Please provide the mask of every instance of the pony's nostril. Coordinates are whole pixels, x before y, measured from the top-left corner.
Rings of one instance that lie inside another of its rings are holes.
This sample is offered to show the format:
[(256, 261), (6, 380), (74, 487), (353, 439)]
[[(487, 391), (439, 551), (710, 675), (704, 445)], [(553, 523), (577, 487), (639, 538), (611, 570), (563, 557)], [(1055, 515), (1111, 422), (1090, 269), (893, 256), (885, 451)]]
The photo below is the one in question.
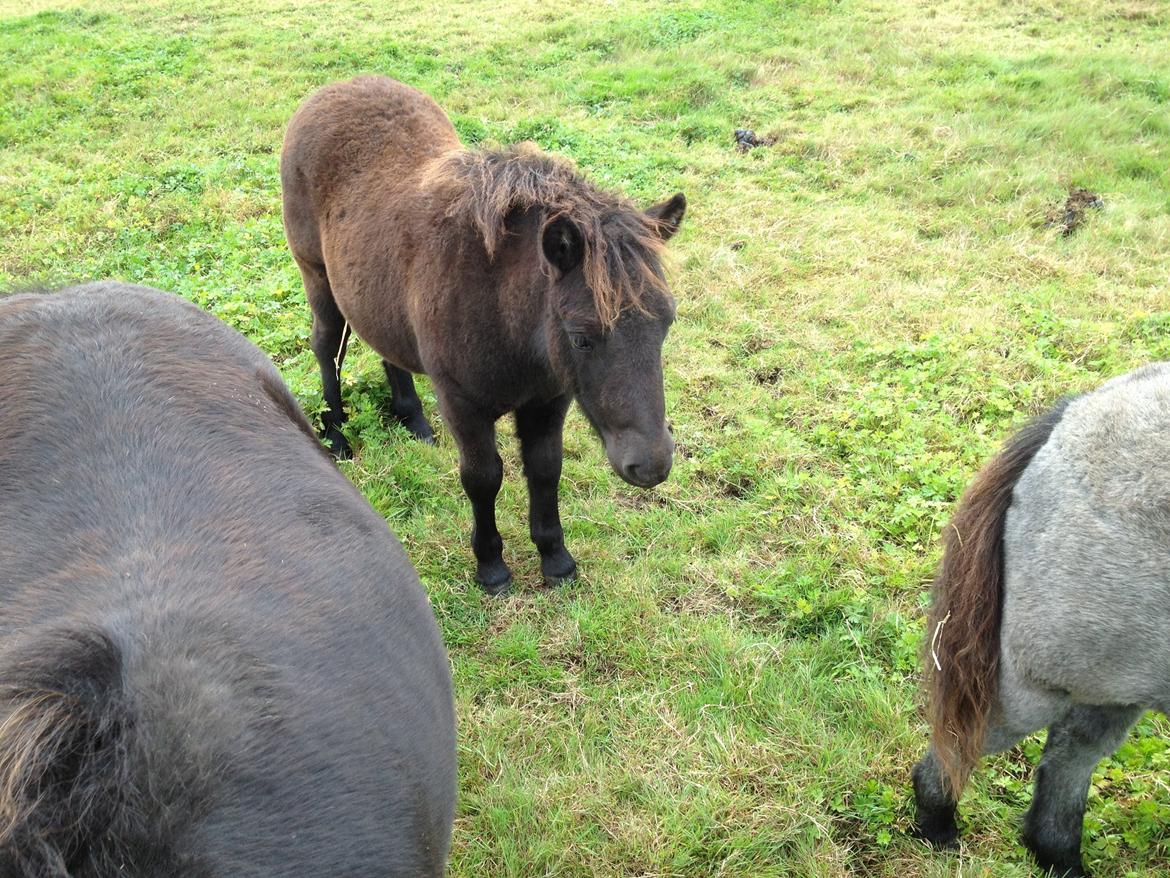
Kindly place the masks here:
[(664, 480), (670, 468), (669, 463), (664, 466), (655, 461), (628, 462), (622, 466), (619, 472), (624, 480), (639, 487), (648, 488), (658, 484)]

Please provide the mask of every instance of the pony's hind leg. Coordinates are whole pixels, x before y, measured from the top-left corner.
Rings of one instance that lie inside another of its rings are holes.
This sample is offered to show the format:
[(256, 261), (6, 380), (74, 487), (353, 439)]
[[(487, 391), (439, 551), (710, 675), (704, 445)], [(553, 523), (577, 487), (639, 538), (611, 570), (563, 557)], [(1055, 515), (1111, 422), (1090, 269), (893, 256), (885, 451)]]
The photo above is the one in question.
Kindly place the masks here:
[(1086, 876), (1081, 856), (1084, 811), (1092, 772), (1101, 759), (1113, 752), (1124, 740), (1130, 728), (1143, 712), (1142, 707), (1076, 705), (1050, 727), (1044, 753), (1036, 774), (1032, 803), (1024, 823), (1023, 840), (1041, 867), (1055, 876)]
[[(1011, 653), (1004, 649), (999, 663), (996, 700), (991, 721), (981, 743), (981, 753), (986, 756), (1008, 750), (1025, 737), (1052, 724), (1068, 713), (1070, 704), (1066, 695), (1046, 688), (1038, 687), (1022, 676)], [(959, 834), (956, 822), (957, 801), (963, 789), (952, 790), (932, 742), (931, 746), (912, 772), (916, 806), (914, 834), (926, 840), (936, 847), (949, 847), (954, 845)]]
[(396, 420), (401, 424), (416, 438), (428, 444), (434, 444), (434, 431), (424, 415), (421, 401), (418, 396), (414, 383), (413, 374), (384, 360), (383, 365), (391, 390), (391, 411)]
[(313, 318), (311, 346), (319, 365), (326, 409), (323, 415), (323, 438), (335, 456), (343, 458), (350, 456), (350, 447), (341, 429), (346, 419), (341, 397), (340, 376), (348, 342), (348, 331), (345, 320), (335, 303), (324, 266), (310, 264), (297, 259), (304, 283)]
[[(913, 834), (927, 841), (935, 848), (944, 849), (956, 846), (959, 833), (957, 822), (957, 796), (945, 779), (941, 764), (932, 744), (913, 769), (912, 776), (915, 797), (916, 815)], [(989, 729), (983, 750), (986, 756), (1009, 749), (1026, 735), (1042, 726), (1020, 731), (1000, 723)]]
[(959, 833), (957, 822), (957, 798), (945, 781), (933, 744), (914, 767), (912, 777), (916, 811), (913, 834), (925, 840), (932, 846), (939, 849), (946, 849), (956, 846)]

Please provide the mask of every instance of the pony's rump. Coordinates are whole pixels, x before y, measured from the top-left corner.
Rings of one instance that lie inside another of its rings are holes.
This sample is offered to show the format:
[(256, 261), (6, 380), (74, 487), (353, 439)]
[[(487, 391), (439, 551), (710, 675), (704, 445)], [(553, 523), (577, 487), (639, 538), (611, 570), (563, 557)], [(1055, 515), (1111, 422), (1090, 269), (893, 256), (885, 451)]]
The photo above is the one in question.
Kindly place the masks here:
[(0, 876), (65, 876), (98, 858), (93, 846), (109, 851), (118, 839), (105, 837), (129, 798), (126, 741), (132, 722), (122, 692), (122, 655), (108, 634), (95, 629), (59, 629), (39, 632), (0, 654)]
[(944, 554), (936, 575), (927, 631), (925, 667), (933, 745), (952, 793), (957, 797), (981, 757), (989, 719), (997, 697), (1004, 562), (1003, 535), (1005, 517), (1012, 500), (1014, 487), (1062, 417), (1069, 400), (1065, 399), (1020, 430), (996, 457), (983, 467), (965, 493), (944, 535)]
[(405, 554), (381, 517), (329, 460), (271, 361), (240, 334), (188, 302), (145, 288), (109, 282), (0, 302), (0, 878), (220, 878), (264, 875), (303, 878), (325, 875), (439, 876), (445, 863), (455, 805), (455, 730), (449, 666), (429, 603)]

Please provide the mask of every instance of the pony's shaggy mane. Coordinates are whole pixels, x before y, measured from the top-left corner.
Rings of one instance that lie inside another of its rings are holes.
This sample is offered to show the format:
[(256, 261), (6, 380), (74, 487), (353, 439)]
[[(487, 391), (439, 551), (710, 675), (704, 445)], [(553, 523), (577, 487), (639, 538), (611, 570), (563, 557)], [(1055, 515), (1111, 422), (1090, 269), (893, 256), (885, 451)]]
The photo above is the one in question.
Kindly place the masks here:
[(594, 298), (598, 319), (608, 329), (626, 309), (644, 310), (647, 292), (666, 293), (661, 264), (665, 239), (653, 219), (627, 199), (600, 190), (580, 175), (569, 161), (542, 152), (534, 144), (524, 143), (501, 150), (473, 151), (461, 150), (441, 159), (430, 171), (429, 182), (452, 185), (454, 191), (445, 216), (469, 223), (478, 231), (489, 259), (493, 259), (506, 234), (505, 223), (510, 212), (538, 207), (545, 211), (546, 221), (563, 216), (573, 221), (582, 234), (584, 246), (582, 270)]

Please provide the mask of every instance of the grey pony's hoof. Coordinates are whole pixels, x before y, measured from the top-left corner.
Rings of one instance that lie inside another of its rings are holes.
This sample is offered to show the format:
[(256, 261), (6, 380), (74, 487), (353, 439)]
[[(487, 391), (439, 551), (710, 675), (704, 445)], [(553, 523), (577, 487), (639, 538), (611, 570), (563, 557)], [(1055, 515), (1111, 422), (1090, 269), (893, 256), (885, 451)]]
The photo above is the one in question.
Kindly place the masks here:
[(953, 819), (935, 822), (925, 821), (920, 818), (914, 824), (911, 830), (911, 836), (925, 841), (933, 848), (937, 850), (953, 850), (959, 847), (959, 831), (958, 827)]
[(1088, 878), (1089, 874), (1085, 869), (1081, 860), (1079, 848), (1075, 851), (1066, 851), (1050, 850), (1037, 842), (1026, 832), (1022, 840), (1032, 854), (1043, 874), (1052, 878)]
[(955, 801), (944, 794), (939, 786), (941, 781), (927, 756), (914, 766), (912, 780), (916, 813), (911, 835), (926, 841), (934, 848), (942, 850), (951, 849), (958, 847), (959, 828), (957, 824), (957, 807)]

